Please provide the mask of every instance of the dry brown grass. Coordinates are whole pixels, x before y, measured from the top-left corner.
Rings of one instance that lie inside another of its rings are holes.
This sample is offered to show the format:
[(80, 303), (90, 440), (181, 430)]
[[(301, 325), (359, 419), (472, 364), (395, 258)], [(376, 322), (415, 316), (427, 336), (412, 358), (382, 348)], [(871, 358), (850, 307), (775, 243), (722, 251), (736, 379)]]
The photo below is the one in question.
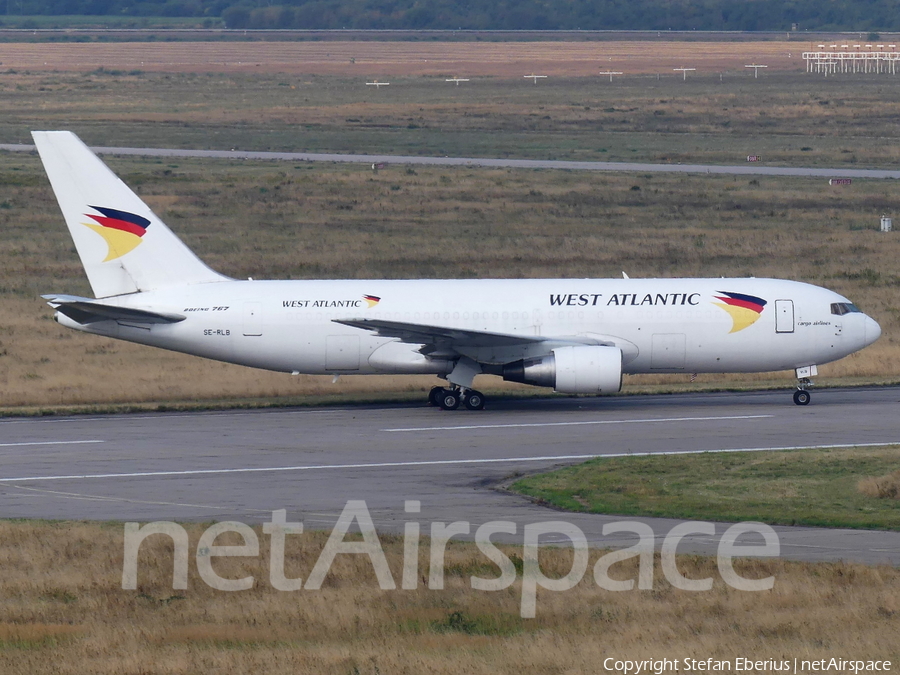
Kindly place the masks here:
[[(179, 160), (177, 165), (113, 157), (109, 162), (213, 268), (237, 278), (616, 277), (624, 270), (634, 277), (751, 275), (797, 278), (826, 286), (847, 295), (881, 322), (885, 336), (871, 348), (821, 369), (822, 381), (888, 381), (900, 378), (898, 278), (895, 269), (900, 239), (871, 230), (882, 210), (900, 212), (900, 202), (887, 182), (860, 183), (849, 190), (818, 196), (820, 181), (702, 177), (601, 175), (568, 172), (419, 168), (413, 174), (398, 166), (375, 174), (361, 167), (287, 166)], [(91, 293), (35, 157), (6, 157), (6, 199), (11, 208), (0, 210), (0, 260), (0, 382), (4, 407), (15, 406), (347, 394), (385, 390), (418, 393), (434, 383), (434, 378), (345, 377), (335, 386), (326, 378), (267, 373), (80, 334), (60, 328), (38, 296), (48, 292)], [(754, 376), (700, 376), (698, 386), (726, 386), (744, 383), (790, 383), (790, 374)], [(686, 376), (638, 377), (629, 384), (686, 383)]]
[(878, 477), (868, 477), (860, 480), (857, 486), (858, 490), (867, 496), (884, 499), (893, 499), (900, 500), (900, 469), (887, 475)]
[(706, 72), (685, 83), (671, 77), (624, 78), (612, 85), (593, 76), (552, 78), (535, 87), (520, 78), (476, 78), (461, 88), (446, 84), (441, 76), (407, 76), (394, 80), (391, 88), (375, 91), (363, 82), (373, 74), (334, 76), (280, 73), (164, 73), (108, 68), (104, 71), (53, 72), (10, 69), (0, 81), (4, 115), (0, 117), (0, 138), (10, 142), (29, 142), (29, 129), (70, 127), (94, 145), (342, 152), (730, 164), (745, 162), (748, 154), (761, 154), (766, 164), (841, 167), (895, 167), (900, 159), (900, 144), (884, 140), (896, 137), (895, 111), (900, 94), (885, 78), (849, 76), (824, 82), (806, 73), (778, 73), (757, 82), (743, 73), (729, 73), (722, 81)]
[[(366, 557), (339, 555), (321, 591), (277, 592), (268, 585), (268, 541), (260, 534), (262, 556), (251, 559), (216, 559), (215, 570), (230, 579), (253, 574), (257, 582), (246, 592), (227, 593), (212, 590), (201, 581), (192, 562), (187, 591), (172, 591), (171, 547), (163, 537), (149, 538), (140, 552), (138, 591), (122, 591), (122, 525), (0, 523), (0, 671), (7, 675), (42, 673), (77, 674), (232, 672), (300, 673), (594, 673), (604, 658), (808, 658), (899, 659), (895, 625), (900, 614), (900, 570), (841, 563), (803, 564), (778, 560), (737, 562), (738, 572), (747, 577), (776, 576), (774, 589), (758, 593), (737, 592), (721, 582), (713, 559), (684, 556), (678, 566), (687, 577), (717, 579), (711, 592), (681, 592), (664, 581), (657, 563), (653, 590), (616, 593), (600, 590), (589, 576), (571, 592), (539, 592), (536, 619), (519, 619), (519, 582), (499, 593), (476, 592), (470, 589), (469, 576), (494, 577), (498, 571), (469, 543), (448, 546), (445, 590), (380, 591)], [(287, 537), (287, 576), (306, 578), (326, 538), (322, 532)], [(571, 552), (549, 548), (540, 553), (546, 574), (566, 574)], [(402, 562), (402, 543), (397, 537), (383, 537), (389, 564), (397, 579)], [(635, 578), (633, 560), (612, 568), (616, 578)], [(194, 548), (203, 526), (187, 526)], [(420, 573), (427, 574), (427, 547), (420, 550)]]
[[(770, 85), (747, 80), (684, 87), (675, 80), (609, 88), (570, 74), (537, 87), (513, 79), (458, 89), (437, 78), (412, 77), (394, 91), (372, 92), (360, 84), (345, 49), (365, 49), (398, 72), (442, 73), (445, 55), (461, 54), (489, 70), (515, 57), (554, 60), (559, 68), (591, 62), (591, 78), (607, 52), (639, 62), (644, 49), (661, 49), (677, 58), (687, 49), (709, 54), (719, 66), (752, 58), (746, 50), (805, 49), (797, 43), (332, 43), (0, 44), (0, 61), (12, 70), (0, 82), (5, 114), (0, 122), (2, 140), (27, 140), (27, 129), (68, 127), (95, 144), (385, 152), (664, 161), (742, 162), (750, 147), (773, 163), (890, 166), (900, 161), (900, 143), (895, 143), (897, 92), (874, 81), (827, 82), (783, 74)], [(884, 382), (900, 379), (898, 239), (872, 231), (882, 213), (900, 214), (900, 199), (891, 183), (855, 181), (849, 188), (831, 189), (821, 180), (458, 169), (389, 167), (375, 176), (363, 167), (109, 158), (110, 163), (210, 265), (236, 278), (596, 277), (641, 276), (773, 276), (811, 281), (846, 294), (881, 322), (885, 334), (876, 346), (822, 369), (822, 382)], [(65, 331), (51, 321), (41, 292), (90, 293), (39, 163), (34, 157), (0, 154), (0, 407), (344, 395), (388, 391), (413, 394), (434, 385), (433, 378), (316, 378), (255, 371)], [(789, 384), (789, 373), (753, 376), (700, 376), (696, 387)], [(258, 56), (260, 73), (195, 73), (244, 53)], [(632, 391), (669, 383), (688, 388), (687, 375), (628, 378)], [(308, 68), (300, 78), (262, 72), (274, 68)], [(340, 76), (324, 76), (330, 65), (347, 70)], [(73, 72), (101, 66), (125, 72)], [(189, 73), (152, 73), (176, 65)], [(143, 70), (132, 61), (139, 52), (147, 59)], [(480, 388), (507, 387), (489, 379)]]
[(0, 61), (6, 68), (63, 71), (88, 71), (102, 67), (164, 72), (245, 72), (372, 76), (440, 75), (521, 77), (531, 72), (554, 76), (596, 76), (600, 70), (621, 70), (631, 74), (663, 73), (672, 76), (672, 68), (695, 67), (702, 72), (743, 71), (745, 63), (765, 63), (769, 70), (805, 71), (801, 52), (814, 47), (802, 41), (767, 42), (623, 42), (420, 42), (234, 42), (27, 44), (0, 44)]

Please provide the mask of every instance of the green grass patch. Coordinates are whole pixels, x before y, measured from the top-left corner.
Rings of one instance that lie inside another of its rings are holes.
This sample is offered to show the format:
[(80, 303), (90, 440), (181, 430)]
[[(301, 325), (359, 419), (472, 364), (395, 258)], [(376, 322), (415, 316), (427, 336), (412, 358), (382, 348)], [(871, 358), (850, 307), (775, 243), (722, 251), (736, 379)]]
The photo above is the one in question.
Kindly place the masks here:
[(517, 634), (523, 630), (523, 618), (512, 615), (469, 615), (463, 611), (452, 611), (444, 619), (431, 622), (430, 629), (438, 633), (460, 633), (468, 635), (494, 635), (505, 636)]
[(505, 637), (516, 635), (524, 631), (525, 623), (522, 618), (514, 614), (502, 613), (496, 614), (472, 613), (459, 609), (448, 612), (439, 619), (429, 620), (418, 618), (413, 618), (400, 622), (397, 626), (397, 630), (402, 634), (422, 635), (426, 633)]
[(580, 465), (522, 479), (512, 485), (512, 490), (560, 508), (580, 512), (729, 521), (759, 521), (774, 524), (899, 530), (900, 526), (900, 500), (866, 496), (856, 486), (863, 478), (887, 475), (900, 467), (900, 446), (886, 446), (877, 448), (813, 449), (790, 451), (630, 457), (592, 460)]

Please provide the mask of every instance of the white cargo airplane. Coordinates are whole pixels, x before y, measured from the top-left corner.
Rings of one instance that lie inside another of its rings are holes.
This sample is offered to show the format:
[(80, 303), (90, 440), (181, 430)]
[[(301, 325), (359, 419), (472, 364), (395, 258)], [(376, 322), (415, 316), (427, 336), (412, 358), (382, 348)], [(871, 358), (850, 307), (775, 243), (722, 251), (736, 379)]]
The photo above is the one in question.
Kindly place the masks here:
[(690, 279), (364, 280), (279, 281), (233, 280), (211, 270), (169, 230), (164, 223), (70, 131), (33, 132), (34, 140), (96, 298), (46, 295), (59, 324), (78, 330), (247, 366), (297, 374), (434, 374), (448, 381), (449, 387), (434, 387), (428, 399), (443, 409), (483, 409), (485, 397), (472, 386), (478, 373), (575, 394), (608, 394), (620, 391), (623, 373), (743, 373), (794, 369), (800, 382), (793, 401), (804, 406), (811, 400), (807, 388), (818, 366), (863, 349), (881, 335), (879, 324), (842, 296), (821, 287), (787, 280), (744, 278)]

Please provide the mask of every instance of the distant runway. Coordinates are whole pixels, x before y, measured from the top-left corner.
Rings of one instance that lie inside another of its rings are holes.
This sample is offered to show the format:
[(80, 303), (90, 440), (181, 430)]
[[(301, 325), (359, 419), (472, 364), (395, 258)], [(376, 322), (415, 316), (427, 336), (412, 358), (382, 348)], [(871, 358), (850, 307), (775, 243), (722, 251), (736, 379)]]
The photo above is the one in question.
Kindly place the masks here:
[[(401, 533), (405, 520), (418, 520), (426, 532), (431, 522), (469, 521), (473, 529), (490, 520), (514, 521), (520, 535), (525, 524), (561, 520), (577, 525), (595, 546), (616, 546), (631, 543), (620, 535), (602, 536), (603, 524), (635, 518), (564, 513), (541, 507), (499, 488), (514, 476), (606, 455), (710, 451), (756, 451), (773, 448), (897, 444), (900, 456), (900, 430), (896, 422), (900, 388), (815, 391), (810, 407), (794, 406), (788, 390), (777, 392), (494, 401), (485, 412), (443, 411), (423, 406), (400, 405), (274, 410), (0, 419), (0, 518), (216, 521), (265, 522), (273, 510), (285, 508), (291, 521), (302, 521), (307, 529), (330, 528), (348, 500), (365, 500), (379, 529)], [(777, 527), (784, 558), (900, 564), (900, 532)], [(680, 550), (713, 554), (719, 539), (699, 535), (685, 539)], [(647, 518), (660, 540), (679, 521)], [(421, 500), (421, 514), (405, 514), (404, 500)]]
[[(301, 162), (343, 162), (347, 163), (485, 167), (620, 172), (664, 172), (683, 173), (843, 178), (900, 179), (900, 171), (872, 169), (840, 169), (801, 167), (770, 167), (757, 164), (736, 165), (669, 164), (511, 159), (341, 154), (201, 150), (146, 148), (92, 147), (95, 152), (102, 155), (134, 155), (143, 156), (263, 160)], [(35, 150), (34, 146), (22, 144), (0, 144), (0, 150), (16, 152), (29, 152)]]

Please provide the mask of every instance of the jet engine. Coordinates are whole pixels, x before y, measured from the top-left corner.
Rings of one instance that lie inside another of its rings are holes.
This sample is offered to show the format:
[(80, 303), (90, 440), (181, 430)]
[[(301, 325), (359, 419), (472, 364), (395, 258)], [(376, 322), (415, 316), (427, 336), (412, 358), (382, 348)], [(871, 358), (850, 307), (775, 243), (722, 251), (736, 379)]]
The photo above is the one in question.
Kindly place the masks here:
[(622, 382), (622, 365), (623, 355), (621, 349), (611, 346), (589, 346), (567, 346), (554, 349), (546, 356), (521, 360), (506, 364), (502, 367), (502, 376), (504, 380), (539, 386), (551, 387), (562, 393), (583, 393), (587, 394), (614, 393), (620, 391)]

